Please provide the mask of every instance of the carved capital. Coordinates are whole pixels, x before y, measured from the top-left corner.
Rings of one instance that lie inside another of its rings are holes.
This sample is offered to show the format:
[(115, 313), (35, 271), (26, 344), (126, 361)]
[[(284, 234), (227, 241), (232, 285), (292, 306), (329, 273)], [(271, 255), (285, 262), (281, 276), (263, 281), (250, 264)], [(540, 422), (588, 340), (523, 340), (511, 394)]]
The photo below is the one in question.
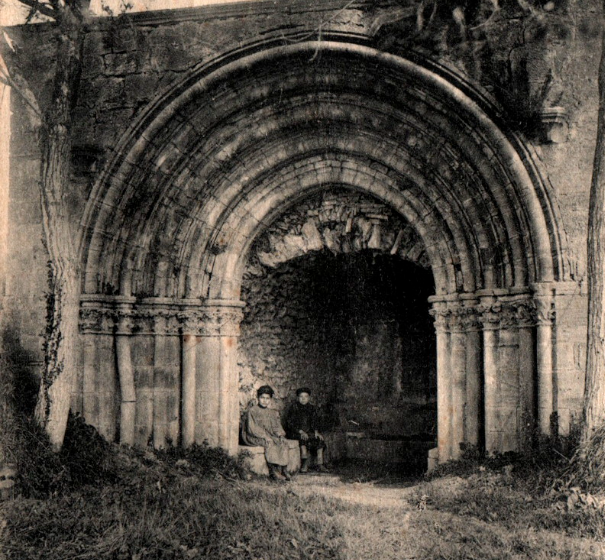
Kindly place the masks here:
[(168, 317), (165, 310), (158, 310), (158, 313), (152, 317), (153, 325), (153, 333), (160, 335), (165, 334), (167, 330)]
[(137, 308), (134, 312), (134, 319), (137, 324), (136, 330), (141, 333), (160, 335), (179, 335), (178, 308), (162, 305), (151, 305), (147, 304)]
[(527, 328), (534, 327), (538, 324), (551, 324), (555, 314), (552, 296), (537, 295), (533, 297), (526, 293), (514, 295), (507, 294), (483, 297), (479, 300), (469, 297), (465, 297), (449, 301), (433, 300), (433, 306), (429, 313), (435, 318), (435, 327), (438, 331), (449, 332), (466, 332), (470, 331)]
[(532, 300), (526, 300), (522, 301), (514, 302), (514, 309), (516, 325), (521, 328), (526, 328), (535, 326), (537, 322), (536, 303)]
[(116, 327), (116, 334), (128, 335), (133, 333), (139, 325), (137, 318), (133, 310), (132, 306), (123, 306), (121, 305), (115, 310), (117, 322)]
[(556, 315), (554, 303), (554, 298), (551, 296), (536, 296), (534, 300), (536, 307), (536, 319), (538, 325), (552, 325)]
[(480, 316), (480, 321), (482, 324), (484, 329), (489, 330), (494, 330), (499, 328), (502, 316), (502, 304), (496, 300), (495, 302), (483, 303), (479, 305), (477, 309)]
[(214, 300), (205, 305), (194, 308), (183, 309), (177, 316), (182, 334), (192, 334), (198, 336), (221, 336), (228, 337), (233, 336), (237, 337), (240, 333), (240, 324), (243, 318), (243, 302), (238, 302), (226, 301), (223, 303), (219, 300)]
[(83, 333), (88, 333), (109, 334), (114, 333), (116, 317), (115, 312), (113, 309), (101, 307), (82, 307), (80, 310), (80, 331)]
[(463, 308), (463, 313), (461, 319), (462, 324), (462, 328), (466, 331), (477, 331), (481, 330), (482, 326), (479, 313), (477, 307), (473, 305), (474, 306), (467, 306)]
[(179, 323), (180, 329), (183, 334), (203, 335), (203, 327), (202, 327), (204, 320), (203, 314), (197, 310), (185, 310), (177, 313), (177, 319)]
[(162, 335), (175, 336), (180, 334), (181, 326), (178, 315), (183, 305), (172, 302), (144, 302), (137, 304), (134, 300), (125, 302), (124, 298), (100, 296), (94, 299), (90, 295), (88, 300), (83, 300), (80, 312), (80, 328), (82, 333), (115, 334), (129, 334)]
[(242, 307), (236, 307), (228, 305), (224, 306), (220, 305), (208, 305), (203, 307), (203, 328), (205, 332), (204, 336), (229, 336), (237, 337), (240, 333), (240, 325), (243, 318), (243, 311)]
[(517, 317), (517, 312), (516, 305), (507, 302), (501, 306), (499, 328), (506, 329), (516, 328), (518, 326)]
[(464, 325), (465, 309), (457, 303), (451, 302), (453, 303), (448, 303), (447, 314), (447, 321), (448, 323), (447, 328), (449, 332), (460, 332), (464, 331)]
[(438, 301), (434, 302), (432, 308), (429, 313), (435, 318), (435, 329), (447, 332), (464, 332), (481, 329), (481, 324), (476, 304), (476, 300), (467, 300), (465, 301), (449, 301), (451, 302)]
[(447, 332), (449, 325), (449, 319), (451, 312), (444, 303), (438, 302), (440, 303), (434, 303), (432, 309), (430, 309), (429, 313), (434, 319), (434, 327), (437, 332)]

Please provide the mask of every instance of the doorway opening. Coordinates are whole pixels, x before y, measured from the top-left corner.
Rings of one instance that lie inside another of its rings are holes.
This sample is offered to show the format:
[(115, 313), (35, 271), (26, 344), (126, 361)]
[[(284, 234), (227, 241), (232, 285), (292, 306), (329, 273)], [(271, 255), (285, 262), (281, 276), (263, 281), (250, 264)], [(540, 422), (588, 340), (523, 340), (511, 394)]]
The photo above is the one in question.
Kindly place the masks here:
[(307, 386), (313, 391), (312, 399), (318, 408), (329, 446), (330, 460), (397, 466), (404, 470), (425, 468), (428, 449), (435, 447), (437, 410), (435, 333), (427, 299), (435, 292), (431, 270), (396, 255), (367, 249), (346, 253), (337, 253), (324, 249), (310, 252), (254, 274), (245, 274), (241, 297), (246, 303), (240, 341), (240, 402), (245, 407), (259, 385), (268, 383), (276, 390), (275, 406), (283, 410), (294, 400), (296, 387)]

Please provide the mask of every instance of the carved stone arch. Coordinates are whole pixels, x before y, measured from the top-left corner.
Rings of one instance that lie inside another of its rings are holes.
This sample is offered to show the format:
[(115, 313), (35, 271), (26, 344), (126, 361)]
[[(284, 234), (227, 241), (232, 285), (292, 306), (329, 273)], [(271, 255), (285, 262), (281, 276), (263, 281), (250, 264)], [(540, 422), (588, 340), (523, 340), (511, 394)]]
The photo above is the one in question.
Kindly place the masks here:
[[(182, 336), (183, 405), (180, 428), (184, 444), (206, 439), (233, 451), (237, 442), (233, 368), (241, 278), (250, 246), (276, 217), (306, 196), (338, 187), (368, 194), (394, 210), (411, 224), (426, 250), (436, 285), (434, 308), (438, 340), (438, 362), (440, 385), (439, 460), (457, 456), (460, 441), (478, 443), (482, 437), (490, 450), (508, 450), (522, 445), (517, 419), (503, 421), (514, 407), (498, 410), (499, 394), (487, 388), (485, 404), (479, 404), (483, 376), (498, 376), (500, 346), (517, 347), (515, 377), (548, 379), (550, 365), (532, 352), (531, 372), (522, 368), (519, 359), (536, 340), (545, 344), (548, 338), (539, 323), (528, 339), (524, 324), (511, 322), (501, 312), (520, 300), (531, 309), (536, 291), (552, 297), (555, 283), (568, 280), (556, 211), (550, 192), (520, 139), (493, 120), (483, 99), (465, 86), (409, 60), (337, 37), (327, 40), (270, 46), (192, 72), (168, 94), (158, 99), (125, 137), (98, 182), (86, 212), (82, 249), (84, 301), (102, 301), (105, 310), (116, 293), (128, 300), (129, 314), (160, 306), (176, 319), (166, 334)], [(473, 419), (446, 419), (447, 410), (473, 398)], [(540, 421), (552, 411), (552, 396), (538, 383), (541, 403)], [(463, 426), (478, 426), (478, 415), (485, 414), (485, 435)], [(462, 385), (476, 392), (463, 397)], [(218, 409), (207, 399), (214, 394)], [(470, 382), (463, 372), (472, 371)]]

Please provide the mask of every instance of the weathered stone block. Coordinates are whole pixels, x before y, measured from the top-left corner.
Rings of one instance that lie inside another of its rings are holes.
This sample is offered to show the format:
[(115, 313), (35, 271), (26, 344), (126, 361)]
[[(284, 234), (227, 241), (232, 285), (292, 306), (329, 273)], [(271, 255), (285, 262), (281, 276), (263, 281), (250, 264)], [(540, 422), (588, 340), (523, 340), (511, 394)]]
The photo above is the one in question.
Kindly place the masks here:
[[(269, 470), (265, 459), (264, 448), (259, 446), (239, 446), (238, 450), (249, 455), (245, 460), (245, 464), (252, 473), (262, 476), (269, 476)], [(295, 440), (287, 440), (288, 444), (288, 462), (287, 469), (289, 473), (294, 473), (298, 471), (301, 463), (299, 442)]]
[(148, 101), (158, 94), (158, 86), (159, 78), (157, 74), (151, 73), (142, 73), (125, 76), (124, 84), (124, 106), (135, 105)]
[(103, 61), (105, 68), (105, 73), (110, 76), (122, 76), (140, 72), (145, 66), (145, 59), (147, 54), (143, 52), (129, 52), (127, 53), (107, 54), (103, 55)]
[(97, 77), (103, 73), (105, 69), (104, 61), (101, 55), (97, 54), (91, 54), (93, 55), (84, 56), (83, 61), (82, 78), (89, 79)]

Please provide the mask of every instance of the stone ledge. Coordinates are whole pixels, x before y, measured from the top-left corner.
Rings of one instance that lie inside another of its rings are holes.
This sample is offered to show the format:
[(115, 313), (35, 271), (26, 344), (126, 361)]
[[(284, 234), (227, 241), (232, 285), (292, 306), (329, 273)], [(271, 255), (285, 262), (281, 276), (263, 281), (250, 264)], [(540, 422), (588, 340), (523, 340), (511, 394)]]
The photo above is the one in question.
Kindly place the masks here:
[[(246, 452), (248, 455), (245, 460), (246, 467), (254, 474), (262, 476), (268, 476), (269, 472), (264, 453), (264, 448), (261, 446), (249, 446), (239, 445), (238, 452)], [(291, 473), (297, 472), (300, 468), (301, 463), (299, 442), (296, 440), (287, 440), (289, 449), (287, 470)]]

